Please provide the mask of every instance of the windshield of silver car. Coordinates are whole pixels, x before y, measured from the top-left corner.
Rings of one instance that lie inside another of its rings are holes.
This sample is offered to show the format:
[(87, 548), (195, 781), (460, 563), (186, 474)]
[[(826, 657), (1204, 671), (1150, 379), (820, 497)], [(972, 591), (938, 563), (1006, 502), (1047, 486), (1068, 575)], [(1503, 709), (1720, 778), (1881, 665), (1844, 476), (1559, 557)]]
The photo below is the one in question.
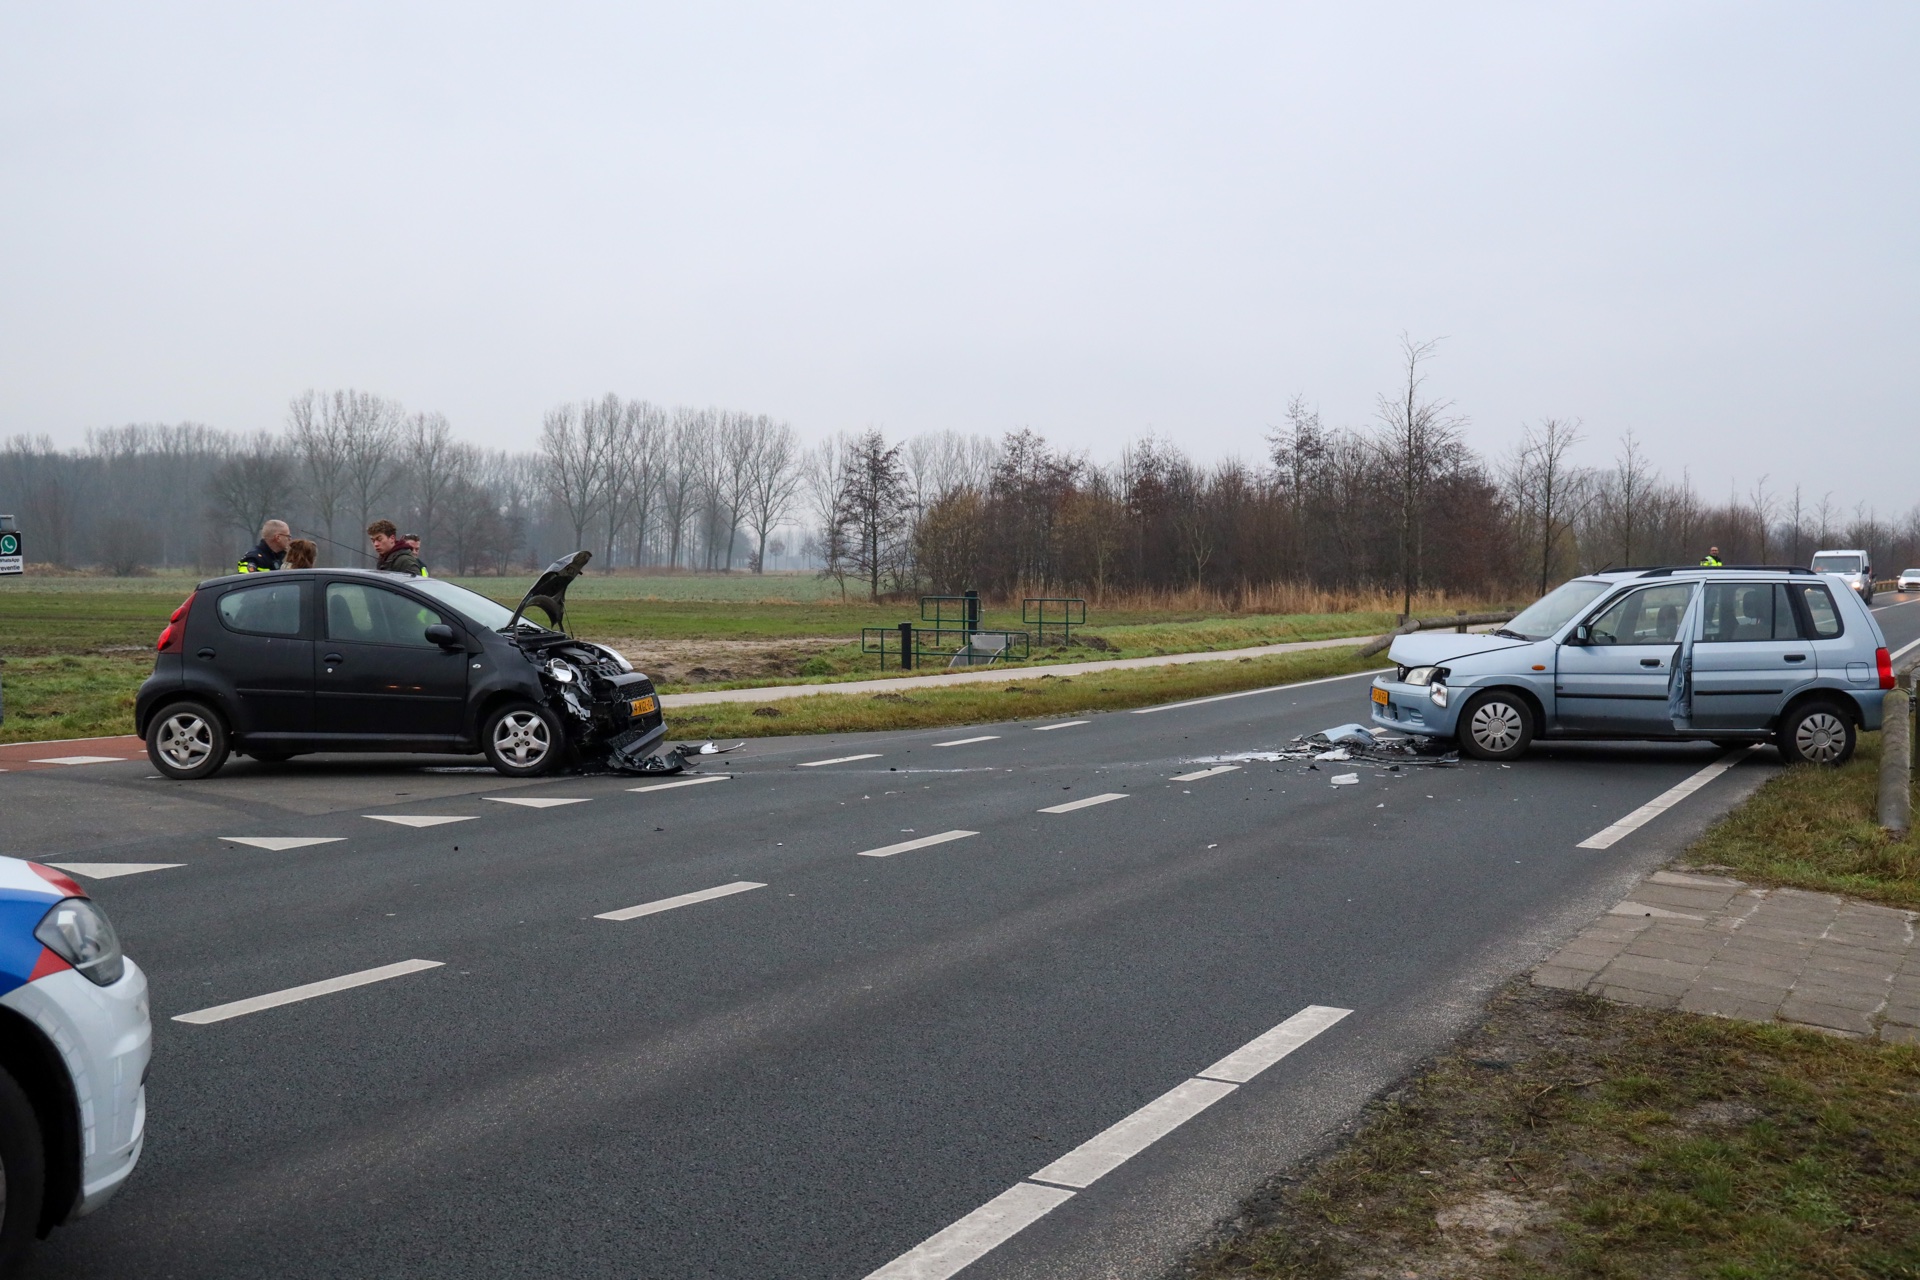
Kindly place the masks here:
[(1575, 579), (1563, 584), (1524, 610), (1496, 633), (1530, 641), (1543, 639), (1553, 634), (1607, 590), (1611, 585), (1603, 580)]

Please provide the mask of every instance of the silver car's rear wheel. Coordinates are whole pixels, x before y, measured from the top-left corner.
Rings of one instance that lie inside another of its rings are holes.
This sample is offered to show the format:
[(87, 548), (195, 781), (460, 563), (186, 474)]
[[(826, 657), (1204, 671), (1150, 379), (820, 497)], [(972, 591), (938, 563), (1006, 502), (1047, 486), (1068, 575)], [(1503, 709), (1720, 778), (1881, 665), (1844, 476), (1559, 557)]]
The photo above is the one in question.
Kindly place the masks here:
[(489, 718), (484, 735), (485, 749), (489, 762), (498, 772), (512, 776), (531, 776), (546, 772), (558, 761), (563, 749), (562, 731), (550, 713), (532, 703), (519, 703), (499, 710)]
[(1457, 733), (1461, 751), (1479, 759), (1502, 761), (1514, 759), (1526, 751), (1534, 735), (1533, 719), (1530, 707), (1519, 697), (1497, 690), (1475, 696), (1462, 710)]
[(179, 702), (163, 708), (147, 728), (148, 759), (167, 777), (184, 780), (204, 778), (217, 771), (229, 756), (229, 745), (225, 725), (209, 707), (196, 702)]
[(1840, 709), (1824, 702), (1817, 702), (1795, 709), (1780, 728), (1779, 745), (1783, 756), (1790, 763), (1806, 763), (1835, 766), (1845, 763), (1853, 755), (1856, 733), (1852, 720)]

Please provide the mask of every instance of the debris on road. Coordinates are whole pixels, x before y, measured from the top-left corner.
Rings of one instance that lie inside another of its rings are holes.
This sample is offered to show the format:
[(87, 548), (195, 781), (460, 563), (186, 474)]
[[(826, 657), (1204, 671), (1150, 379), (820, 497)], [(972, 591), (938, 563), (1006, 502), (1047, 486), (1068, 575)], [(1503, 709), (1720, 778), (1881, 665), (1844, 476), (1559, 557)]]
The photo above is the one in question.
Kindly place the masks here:
[(1365, 728), (1356, 724), (1345, 724), (1297, 738), (1280, 750), (1244, 752), (1197, 758), (1191, 763), (1209, 764), (1253, 761), (1306, 763), (1308, 770), (1317, 770), (1320, 763), (1351, 763), (1379, 766), (1395, 771), (1404, 766), (1457, 766), (1460, 760), (1457, 751), (1431, 738), (1400, 735), (1382, 728)]
[(1336, 775), (1330, 779), (1332, 785), (1336, 786), (1357, 785), (1360, 780), (1358, 774), (1354, 773)]

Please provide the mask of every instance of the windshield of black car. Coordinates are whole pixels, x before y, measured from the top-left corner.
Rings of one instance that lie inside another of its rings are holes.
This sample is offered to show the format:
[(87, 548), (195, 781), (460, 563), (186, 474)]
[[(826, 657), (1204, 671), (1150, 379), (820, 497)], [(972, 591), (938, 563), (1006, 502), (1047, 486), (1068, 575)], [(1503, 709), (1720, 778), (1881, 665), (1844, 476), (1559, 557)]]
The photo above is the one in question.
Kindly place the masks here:
[(422, 578), (409, 581), (408, 586), (422, 592), (459, 613), (470, 622), (483, 629), (496, 631), (504, 629), (512, 619), (513, 610), (466, 588), (439, 579)]
[(1832, 555), (1815, 555), (1812, 567), (1816, 573), (1852, 574), (1861, 571), (1861, 556), (1849, 554), (1834, 554)]
[(1611, 584), (1603, 580), (1575, 579), (1563, 584), (1524, 610), (1500, 629), (1500, 633), (1529, 641), (1543, 639), (1552, 635), (1610, 588)]

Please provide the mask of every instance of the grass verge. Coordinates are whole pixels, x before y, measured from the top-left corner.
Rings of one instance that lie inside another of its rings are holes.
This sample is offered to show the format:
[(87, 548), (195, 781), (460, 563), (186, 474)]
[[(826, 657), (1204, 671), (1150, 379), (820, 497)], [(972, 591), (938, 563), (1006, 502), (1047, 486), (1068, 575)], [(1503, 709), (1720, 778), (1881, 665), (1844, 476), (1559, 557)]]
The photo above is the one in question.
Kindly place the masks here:
[(126, 734), (133, 732), (133, 707), (138, 687), (153, 670), (151, 650), (130, 654), (61, 655), (6, 659), (0, 673), (5, 703), (5, 720), (0, 725), (0, 743)]
[[(674, 739), (747, 737), (943, 727), (1131, 708), (1374, 669), (1383, 665), (1380, 658), (1360, 659), (1353, 648), (1311, 650), (1262, 658), (1111, 671), (1061, 679), (1041, 672), (1009, 684), (984, 684), (859, 695), (825, 693), (761, 704), (723, 703), (671, 709), (667, 716)], [(1367, 709), (1365, 690), (1356, 681), (1353, 719), (1362, 719)]]
[(1195, 1280), (1469, 1277), (1499, 1279), (1670, 1277), (1880, 1279), (1920, 1276), (1920, 1054), (1913, 1046), (1864, 1044), (1781, 1027), (1622, 1007), (1584, 995), (1530, 988), (1522, 980), (1496, 999), (1485, 1022), (1408, 1085), (1371, 1106), (1356, 1137), (1297, 1180), (1280, 1181), (1250, 1205), (1243, 1230), (1190, 1260), (1183, 1273)]
[(1771, 779), (1742, 805), (1712, 827), (1688, 852), (1693, 864), (1723, 867), (1745, 881), (1843, 894), (1909, 909), (1920, 909), (1920, 837), (1912, 832), (1899, 839), (1889, 837), (1877, 824), (1877, 778), (1880, 760), (1880, 733), (1861, 734), (1855, 759), (1838, 769), (1796, 765)]

